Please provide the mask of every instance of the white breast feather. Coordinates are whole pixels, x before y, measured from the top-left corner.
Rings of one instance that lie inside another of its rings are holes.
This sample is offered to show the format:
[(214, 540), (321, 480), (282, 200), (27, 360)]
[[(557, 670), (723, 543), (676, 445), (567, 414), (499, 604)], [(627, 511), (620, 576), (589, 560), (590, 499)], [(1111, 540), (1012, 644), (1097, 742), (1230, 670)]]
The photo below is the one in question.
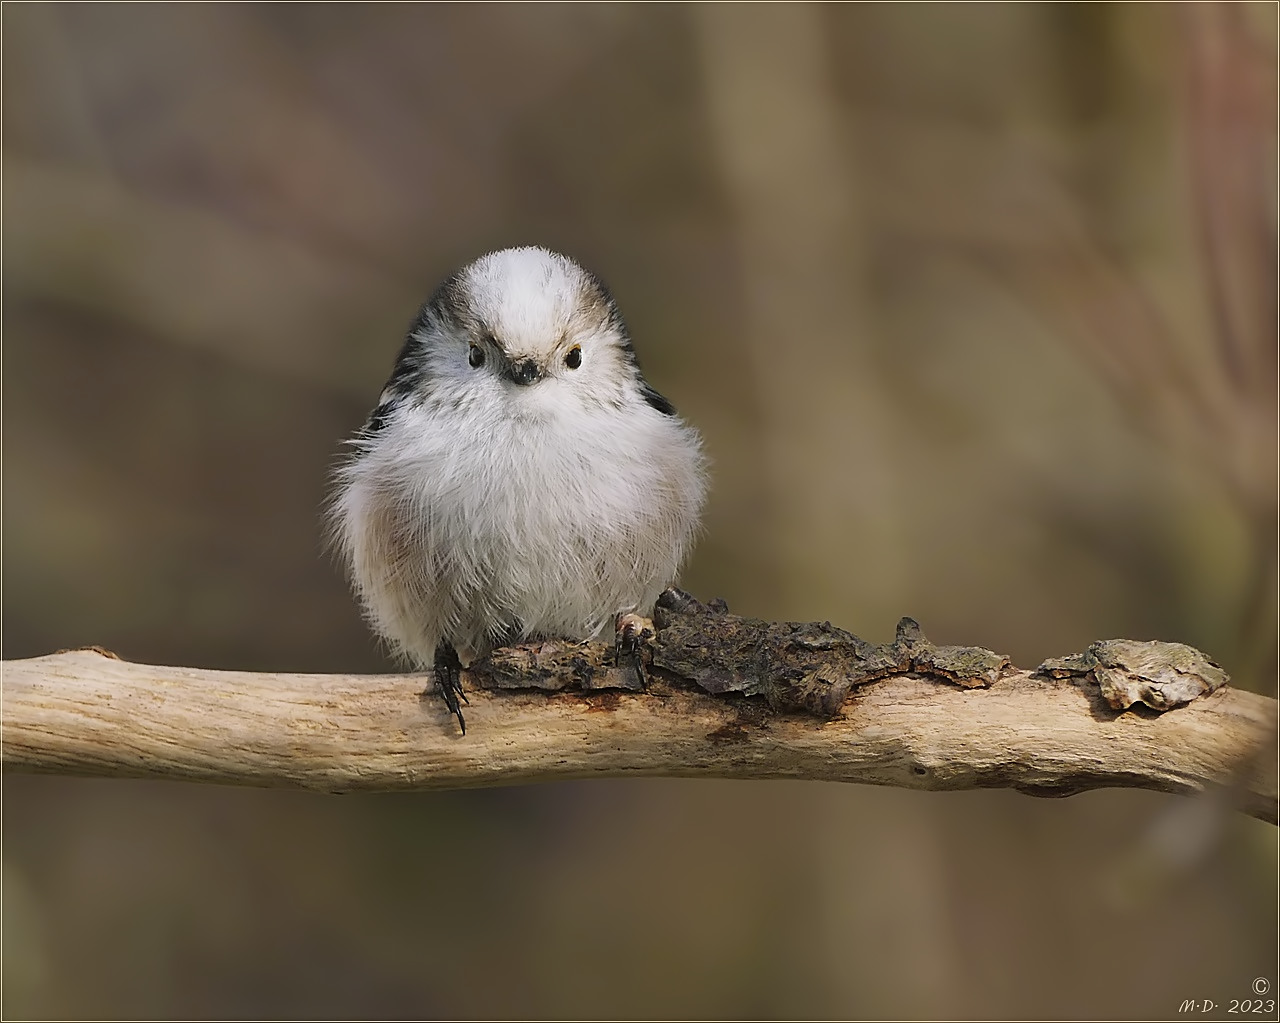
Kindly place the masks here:
[(675, 418), (661, 414), (637, 396), (621, 408), (587, 409), (568, 403), (547, 419), (514, 418), (502, 407), (454, 409), (424, 404), (402, 408), (343, 470), (333, 509), (337, 535), (369, 621), (398, 653), (420, 667), (430, 667), (438, 644), (449, 641), (466, 664), (500, 643), (532, 637), (599, 638), (611, 629), (616, 615), (634, 611), (649, 615), (659, 593), (673, 582), (693, 540), (705, 491), (704, 465), (697, 434)]

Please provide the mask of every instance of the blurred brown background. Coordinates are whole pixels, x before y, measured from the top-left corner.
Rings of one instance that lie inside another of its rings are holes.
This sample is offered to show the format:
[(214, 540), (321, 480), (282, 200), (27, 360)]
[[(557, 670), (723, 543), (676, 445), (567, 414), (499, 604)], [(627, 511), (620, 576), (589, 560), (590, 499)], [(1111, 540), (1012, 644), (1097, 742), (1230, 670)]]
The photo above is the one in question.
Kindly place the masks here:
[[(444, 274), (489, 248), (534, 241), (574, 254), (614, 286), (650, 378), (704, 433), (716, 470), (705, 535), (683, 584), (752, 616), (831, 620), (879, 642), (909, 613), (938, 641), (985, 644), (1028, 666), (1112, 636), (1184, 640), (1211, 652), (1243, 686), (1274, 693), (1276, 642), (1275, 6), (654, 6), (32, 5), (4, 5), (4, 657), (97, 643), (135, 660), (255, 669), (388, 671), (319, 540), (326, 471), (374, 401), (417, 304)], [(1257, 976), (1276, 982), (1276, 829), (1189, 801), (1121, 790), (1041, 802), (1009, 792), (926, 794), (835, 785), (684, 780), (608, 781), (450, 794), (341, 797), (196, 786), (7, 776), (3, 788), (3, 1014), (14, 1016), (838, 1015), (1171, 1017), (1184, 998), (1241, 999)]]

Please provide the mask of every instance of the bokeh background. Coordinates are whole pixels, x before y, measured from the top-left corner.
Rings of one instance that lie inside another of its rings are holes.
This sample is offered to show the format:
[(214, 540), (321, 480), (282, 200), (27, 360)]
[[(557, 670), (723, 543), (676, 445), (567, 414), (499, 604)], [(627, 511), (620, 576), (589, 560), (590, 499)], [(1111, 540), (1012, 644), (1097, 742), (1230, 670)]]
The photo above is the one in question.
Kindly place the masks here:
[[(1275, 5), (463, 6), (5, 5), (3, 12), (3, 654), (8, 659), (98, 643), (136, 660), (248, 669), (389, 671), (321, 544), (320, 510), (329, 469), (375, 399), (418, 302), (451, 269), (490, 248), (535, 241), (573, 254), (613, 285), (649, 376), (703, 432), (716, 470), (705, 535), (683, 584), (751, 616), (831, 620), (878, 642), (908, 613), (937, 641), (985, 644), (1028, 666), (1110, 636), (1183, 640), (1211, 652), (1243, 687), (1274, 693), (1276, 662), (1276, 12)], [(3, 1012), (6, 1017), (397, 1016), (1173, 1016), (1184, 998), (1245, 998), (1256, 976), (1276, 984), (1277, 830), (1190, 800), (1122, 790), (1045, 802), (1002, 791), (931, 794), (828, 784), (660, 780), (599, 781), (461, 793), (351, 796), (9, 775), (3, 779)]]

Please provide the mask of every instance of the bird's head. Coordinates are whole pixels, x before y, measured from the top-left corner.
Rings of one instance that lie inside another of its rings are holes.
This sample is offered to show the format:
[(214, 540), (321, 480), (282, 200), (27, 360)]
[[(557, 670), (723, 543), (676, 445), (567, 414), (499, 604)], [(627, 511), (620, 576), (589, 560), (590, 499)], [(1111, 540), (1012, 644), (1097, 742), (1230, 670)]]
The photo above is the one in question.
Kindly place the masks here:
[(424, 307), (410, 334), (402, 360), (417, 344), (423, 382), (433, 388), (478, 400), (500, 401), (525, 412), (571, 403), (584, 407), (624, 403), (642, 384), (625, 325), (606, 286), (569, 258), (538, 247), (521, 247), (492, 252), (467, 265), (442, 284)]

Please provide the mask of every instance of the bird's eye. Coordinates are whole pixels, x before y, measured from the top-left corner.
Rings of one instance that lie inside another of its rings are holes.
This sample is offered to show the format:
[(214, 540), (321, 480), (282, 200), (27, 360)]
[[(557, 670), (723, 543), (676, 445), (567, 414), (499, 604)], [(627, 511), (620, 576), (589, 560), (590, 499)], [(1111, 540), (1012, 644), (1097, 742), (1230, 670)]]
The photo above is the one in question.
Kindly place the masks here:
[(568, 368), (575, 369), (581, 365), (582, 355), (580, 346), (574, 345), (567, 353), (565, 357), (565, 363)]
[(472, 344), (469, 349), (469, 354), (468, 358), (469, 364), (472, 368), (480, 368), (485, 362), (485, 351), (478, 345)]

